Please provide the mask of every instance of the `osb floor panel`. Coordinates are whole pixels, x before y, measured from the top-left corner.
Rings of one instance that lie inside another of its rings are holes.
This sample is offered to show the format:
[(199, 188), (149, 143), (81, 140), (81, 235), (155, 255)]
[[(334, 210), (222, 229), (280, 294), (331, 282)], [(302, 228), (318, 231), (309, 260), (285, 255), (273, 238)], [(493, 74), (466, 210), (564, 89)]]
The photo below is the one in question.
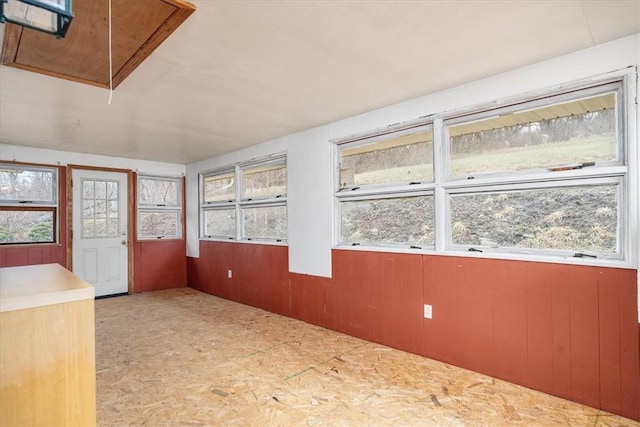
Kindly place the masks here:
[(185, 288), (96, 300), (97, 416), (99, 426), (147, 425), (154, 426), (435, 426), (546, 425), (604, 426), (640, 425), (634, 421), (442, 363), (365, 341)]

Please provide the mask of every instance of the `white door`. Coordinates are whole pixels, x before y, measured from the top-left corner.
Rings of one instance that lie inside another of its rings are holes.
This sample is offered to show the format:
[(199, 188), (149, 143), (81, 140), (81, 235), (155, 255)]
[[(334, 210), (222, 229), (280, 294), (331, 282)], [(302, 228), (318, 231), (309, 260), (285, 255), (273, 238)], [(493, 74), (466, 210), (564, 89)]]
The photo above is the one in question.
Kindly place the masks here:
[(96, 296), (110, 295), (128, 292), (128, 271), (127, 198), (127, 173), (121, 173), (73, 169), (72, 177), (73, 183), (73, 258), (72, 265), (73, 272), (94, 286)]

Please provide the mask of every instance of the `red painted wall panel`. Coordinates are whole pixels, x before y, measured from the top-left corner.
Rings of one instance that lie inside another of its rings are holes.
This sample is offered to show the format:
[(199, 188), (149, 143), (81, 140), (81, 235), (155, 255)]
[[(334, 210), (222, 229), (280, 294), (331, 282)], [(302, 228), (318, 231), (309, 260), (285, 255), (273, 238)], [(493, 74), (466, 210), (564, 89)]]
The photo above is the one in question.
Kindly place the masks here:
[(493, 280), (478, 280), (485, 275), (486, 267), (483, 266), (484, 260), (470, 258), (465, 261), (468, 273), (468, 312), (469, 316), (467, 365), (472, 370), (489, 375), (494, 375), (494, 329), (493, 325), (494, 313), (494, 287)]
[(515, 263), (510, 261), (496, 260), (491, 260), (489, 268), (484, 274), (493, 278), (494, 313), (494, 376), (509, 381), (522, 384), (527, 381), (527, 308), (526, 291), (527, 269), (528, 263)]
[(549, 280), (552, 284), (552, 320), (552, 334), (553, 346), (552, 350), (553, 364), (552, 368), (553, 386), (553, 394), (567, 399), (571, 399), (571, 313), (570, 309), (571, 305), (570, 266), (549, 264), (534, 268), (540, 274), (542, 280)]
[(433, 305), (433, 317), (431, 321), (435, 331), (434, 340), (431, 348), (435, 359), (461, 366), (465, 366), (467, 361), (469, 328), (468, 316), (469, 318), (468, 301), (466, 293), (468, 278), (468, 271), (465, 264), (465, 260), (452, 257), (443, 257), (438, 259), (434, 258), (433, 273), (435, 280)]
[(598, 272), (596, 268), (572, 266), (570, 275), (571, 333), (571, 376), (572, 400), (591, 406), (599, 406), (599, 362), (598, 358), (599, 352), (598, 333), (599, 329), (598, 308)]
[(640, 337), (640, 325), (636, 324), (638, 318), (636, 272), (624, 269), (621, 273), (620, 294), (620, 314), (621, 352), (621, 414), (632, 419), (640, 420), (640, 349), (639, 341)]
[(620, 303), (619, 270), (602, 269), (599, 273), (598, 288), (598, 295), (599, 345), (599, 351), (600, 355), (599, 366), (601, 406), (605, 410), (616, 413), (621, 412), (621, 387), (620, 366), (621, 356), (620, 351), (621, 347), (620, 334)]
[(526, 336), (527, 346), (527, 382), (534, 388), (549, 393), (553, 393), (553, 319), (552, 314), (553, 306), (552, 291), (553, 283), (549, 280), (549, 273), (530, 264), (524, 281), (526, 296), (527, 332)]
[(181, 287), (187, 286), (187, 261), (185, 255), (186, 249), (184, 240), (161, 240), (157, 241), (138, 241), (134, 243), (134, 293)]
[[(339, 250), (332, 251), (333, 279), (288, 273), (287, 247), (217, 242), (200, 242), (200, 259), (188, 259), (191, 286), (236, 300), (254, 304), (258, 300), (263, 308), (335, 330), (437, 359), (639, 420), (640, 416), (640, 328), (637, 322), (637, 271), (631, 270), (473, 258)], [(229, 268), (255, 269), (239, 272), (240, 285), (225, 276)], [(424, 303), (433, 305), (433, 320), (423, 318)]]

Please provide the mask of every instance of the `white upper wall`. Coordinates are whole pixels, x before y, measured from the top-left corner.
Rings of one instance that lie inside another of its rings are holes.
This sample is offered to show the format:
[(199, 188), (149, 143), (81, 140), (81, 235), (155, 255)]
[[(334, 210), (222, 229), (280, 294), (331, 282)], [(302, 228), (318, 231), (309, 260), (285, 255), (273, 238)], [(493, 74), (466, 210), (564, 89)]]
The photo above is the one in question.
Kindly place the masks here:
[(108, 168), (116, 168), (133, 170), (140, 174), (158, 175), (165, 176), (180, 176), (186, 174), (186, 166), (181, 164), (159, 162), (90, 154), (46, 149), (5, 144), (0, 143), (0, 160), (47, 164), (50, 165), (77, 165)]
[[(432, 114), (472, 107), (518, 96), (522, 97), (530, 93), (593, 77), (640, 64), (640, 33), (615, 41), (446, 90), (421, 97), (274, 140), (222, 156), (187, 165), (187, 255), (199, 257), (198, 232), (198, 173), (204, 171), (280, 152), (288, 152), (288, 219), (289, 269), (293, 272), (327, 277), (331, 277), (331, 254), (333, 231), (333, 191), (332, 140), (339, 139)], [(631, 144), (638, 144), (635, 135)]]

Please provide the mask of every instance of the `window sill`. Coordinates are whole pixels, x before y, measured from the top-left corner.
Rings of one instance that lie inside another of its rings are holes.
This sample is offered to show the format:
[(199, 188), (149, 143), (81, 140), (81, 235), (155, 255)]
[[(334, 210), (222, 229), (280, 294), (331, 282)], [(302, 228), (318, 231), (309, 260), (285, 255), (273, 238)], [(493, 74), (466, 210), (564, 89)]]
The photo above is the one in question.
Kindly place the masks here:
[(635, 269), (639, 267), (626, 260), (580, 258), (576, 258), (572, 256), (557, 256), (531, 255), (511, 253), (481, 252), (470, 252), (462, 250), (448, 250), (444, 252), (437, 252), (432, 249), (412, 249), (408, 247), (376, 246), (356, 245), (358, 246), (346, 245), (336, 245), (331, 249), (338, 250), (346, 250), (410, 254), (437, 256), (462, 257), (488, 259), (510, 260), (514, 261), (547, 263), (589, 266), (613, 268), (630, 269)]

